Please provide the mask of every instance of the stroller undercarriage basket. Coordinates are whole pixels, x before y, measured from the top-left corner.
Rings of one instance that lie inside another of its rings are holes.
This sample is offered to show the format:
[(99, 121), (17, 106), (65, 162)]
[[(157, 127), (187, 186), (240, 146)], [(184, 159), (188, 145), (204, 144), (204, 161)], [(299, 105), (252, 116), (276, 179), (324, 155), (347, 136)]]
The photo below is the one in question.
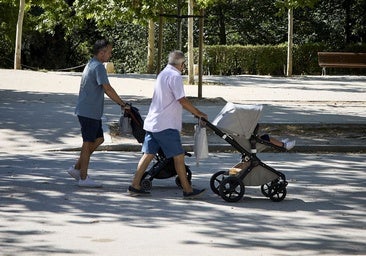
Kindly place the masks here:
[(241, 105), (230, 103), (226, 105), (212, 123), (206, 120), (204, 120), (209, 128), (231, 145), (242, 154), (241, 161), (226, 171), (220, 171), (213, 174), (210, 180), (210, 186), (212, 191), (216, 194), (220, 195), (225, 201), (232, 202), (237, 202), (244, 196), (245, 190), (245, 186), (261, 186), (261, 191), (264, 196), (276, 202), (282, 201), (286, 197), (288, 184), (284, 174), (265, 164), (257, 157), (256, 153), (266, 147), (270, 146), (279, 150), (283, 151), (284, 149), (261, 139), (257, 134), (258, 128), (258, 122), (262, 109), (262, 105)]
[[(158, 154), (155, 155), (156, 162), (149, 170), (144, 173), (140, 183), (142, 188), (145, 190), (151, 190), (152, 186), (152, 180), (155, 179), (165, 179), (173, 177), (176, 177), (175, 180), (176, 185), (180, 188), (182, 188), (182, 186), (179, 178), (176, 171), (173, 158), (166, 158), (162, 150), (159, 150)], [(186, 172), (187, 178), (189, 183), (191, 183), (192, 173), (189, 167), (190, 166), (185, 165)], [(192, 155), (186, 152), (187, 157)]]

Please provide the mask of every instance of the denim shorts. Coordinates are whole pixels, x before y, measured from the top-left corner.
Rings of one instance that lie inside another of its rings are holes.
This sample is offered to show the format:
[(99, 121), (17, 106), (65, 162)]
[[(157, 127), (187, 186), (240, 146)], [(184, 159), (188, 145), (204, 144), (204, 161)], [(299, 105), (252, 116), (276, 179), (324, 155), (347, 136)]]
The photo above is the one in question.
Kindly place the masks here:
[(103, 121), (80, 116), (78, 116), (79, 121), (81, 126), (81, 131), (82, 137), (84, 142), (94, 142), (98, 138), (103, 137), (102, 122)]
[(158, 153), (159, 149), (161, 148), (167, 159), (184, 153), (185, 152), (183, 148), (181, 143), (181, 139), (179, 131), (174, 129), (167, 129), (160, 132), (153, 133), (151, 132), (146, 132), (144, 142), (142, 148), (142, 152), (149, 154), (154, 154)]

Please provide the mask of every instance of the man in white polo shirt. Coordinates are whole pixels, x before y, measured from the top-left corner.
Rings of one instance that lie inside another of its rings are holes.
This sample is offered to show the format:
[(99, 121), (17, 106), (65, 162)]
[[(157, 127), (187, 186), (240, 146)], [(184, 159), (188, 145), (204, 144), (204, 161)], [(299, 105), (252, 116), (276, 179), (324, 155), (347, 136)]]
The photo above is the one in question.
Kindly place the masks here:
[(182, 128), (182, 114), (183, 108), (190, 112), (197, 117), (202, 117), (207, 119), (207, 115), (195, 108), (185, 96), (184, 87), (181, 72), (184, 70), (185, 60), (184, 54), (180, 51), (174, 51), (169, 54), (168, 64), (158, 76), (155, 86), (152, 100), (147, 117), (144, 122), (144, 127), (146, 134), (142, 149), (143, 155), (138, 164), (136, 172), (132, 183), (127, 190), (132, 195), (149, 195), (149, 192), (142, 189), (140, 185), (141, 179), (145, 171), (157, 152), (161, 148), (167, 158), (173, 157), (175, 168), (182, 185), (183, 191), (183, 197), (187, 199), (192, 199), (197, 197), (204, 193), (205, 189), (193, 189), (187, 178), (185, 164), (184, 160), (185, 152), (182, 146), (181, 141), (180, 132)]

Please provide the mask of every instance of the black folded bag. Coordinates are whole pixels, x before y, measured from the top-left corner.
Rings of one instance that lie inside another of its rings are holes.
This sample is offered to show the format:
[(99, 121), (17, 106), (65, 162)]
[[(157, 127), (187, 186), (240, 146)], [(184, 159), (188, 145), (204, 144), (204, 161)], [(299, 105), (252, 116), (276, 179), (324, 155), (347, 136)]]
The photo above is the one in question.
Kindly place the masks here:
[(125, 109), (125, 111), (124, 115), (125, 115), (131, 118), (131, 122), (132, 132), (133, 135), (139, 143), (143, 143), (146, 132), (143, 128), (144, 121), (143, 120), (139, 112), (139, 109), (129, 104), (130, 105), (130, 109)]

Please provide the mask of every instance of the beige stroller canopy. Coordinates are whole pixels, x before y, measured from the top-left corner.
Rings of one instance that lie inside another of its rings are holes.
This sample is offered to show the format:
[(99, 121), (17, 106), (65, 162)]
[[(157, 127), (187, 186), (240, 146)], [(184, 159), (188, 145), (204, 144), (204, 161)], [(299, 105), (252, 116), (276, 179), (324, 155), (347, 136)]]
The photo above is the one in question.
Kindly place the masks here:
[(236, 104), (228, 102), (221, 111), (216, 117), (212, 123), (218, 128), (223, 130), (227, 133), (234, 135), (238, 135), (243, 136), (247, 139), (249, 139), (255, 129), (260, 117), (263, 107), (262, 105), (248, 105)]

